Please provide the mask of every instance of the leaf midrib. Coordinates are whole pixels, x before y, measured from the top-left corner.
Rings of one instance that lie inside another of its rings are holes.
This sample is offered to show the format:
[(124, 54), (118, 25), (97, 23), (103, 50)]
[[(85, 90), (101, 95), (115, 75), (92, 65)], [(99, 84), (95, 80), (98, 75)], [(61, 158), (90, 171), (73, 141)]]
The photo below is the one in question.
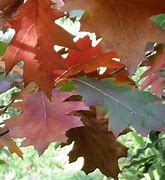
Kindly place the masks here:
[(90, 87), (93, 89), (94, 89), (100, 93), (106, 96), (117, 103), (118, 103), (122, 106), (126, 107), (128, 109), (132, 112), (132, 115), (134, 113), (146, 119), (147, 118), (139, 114), (134, 110), (132, 109), (133, 108), (123, 103), (116, 99), (112, 96), (111, 95), (106, 93), (100, 89), (88, 83), (83, 81), (83, 80), (78, 79), (74, 80), (77, 81)]

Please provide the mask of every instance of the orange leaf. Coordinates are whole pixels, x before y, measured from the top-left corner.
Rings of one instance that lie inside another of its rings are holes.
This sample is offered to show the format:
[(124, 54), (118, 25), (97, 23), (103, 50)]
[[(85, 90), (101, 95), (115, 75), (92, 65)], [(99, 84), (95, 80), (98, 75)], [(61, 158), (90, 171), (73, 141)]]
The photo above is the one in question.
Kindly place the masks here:
[(84, 72), (86, 74), (96, 70), (97, 68), (102, 67), (108, 67), (110, 69), (117, 69), (125, 67), (125, 65), (121, 64), (121, 63), (114, 60), (113, 59), (113, 58), (117, 58), (117, 54), (116, 53), (111, 51), (112, 52), (103, 53), (99, 56), (94, 57), (89, 59), (84, 62), (78, 64), (72, 67), (67, 70), (60, 76), (56, 79), (56, 82), (60, 81), (60, 80), (68, 78), (74, 75), (79, 73), (80, 72)]
[(64, 66), (60, 56), (55, 52), (53, 48), (54, 44), (66, 46), (72, 48), (76, 48), (75, 44), (72, 40), (72, 36), (62, 28), (54, 23), (54, 20), (59, 18), (59, 17), (63, 16), (63, 12), (56, 11), (51, 8), (51, 2), (48, 0), (41, 1), (37, 0), (29, 0), (21, 6), (19, 15), (13, 18), (13, 20), (9, 22), (14, 29), (16, 30), (16, 34), (6, 52), (4, 57), (7, 73), (15, 66), (18, 61), (22, 60), (25, 62), (24, 69), (24, 80), (26, 84), (34, 80), (38, 86), (40, 90), (44, 91), (50, 98), (51, 94), (51, 90), (53, 86), (53, 80), (52, 73), (54, 69), (64, 69)]
[(69, 49), (68, 53), (68, 57), (64, 60), (66, 68), (70, 68), (74, 66), (82, 63), (89, 60), (90, 59), (96, 56), (98, 56), (102, 54), (103, 54), (103, 52), (100, 45), (101, 44), (97, 44), (94, 48), (92, 45), (92, 40), (90, 40), (89, 36), (86, 36), (82, 38), (77, 41), (76, 44), (78, 48), (78, 50), (70, 49)]

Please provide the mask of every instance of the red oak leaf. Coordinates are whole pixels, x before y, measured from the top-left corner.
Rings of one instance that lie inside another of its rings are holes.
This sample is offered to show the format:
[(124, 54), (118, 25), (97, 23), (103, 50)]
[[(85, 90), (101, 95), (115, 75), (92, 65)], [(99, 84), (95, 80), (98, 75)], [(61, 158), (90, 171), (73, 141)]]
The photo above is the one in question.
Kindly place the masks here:
[[(165, 35), (164, 30), (161, 29), (150, 20), (151, 16), (157, 15), (165, 12), (165, 5), (164, 0), (147, 0), (149, 1), (139, 0), (104, 0), (104, 2), (101, 0), (63, 0), (64, 4), (66, 2), (65, 6), (61, 9), (66, 10), (74, 10), (78, 9), (87, 11), (87, 16), (82, 22), (82, 29), (92, 32), (95, 32), (103, 38), (103, 44), (105, 48), (109, 48), (117, 53), (121, 58), (122, 62), (126, 64), (129, 68), (130, 73), (133, 73), (140, 61), (142, 61), (145, 57), (144, 50), (146, 43), (152, 41), (157, 42), (161, 42), (165, 41)], [(57, 1), (61, 2), (61, 0), (55, 0)], [(59, 3), (61, 7), (62, 4), (63, 3)]]
[(26, 84), (34, 80), (39, 87), (39, 88), (45, 92), (49, 97), (53, 86), (52, 71), (55, 69), (64, 69), (64, 66), (59, 55), (55, 52), (53, 48), (54, 44), (66, 46), (72, 48), (76, 48), (75, 44), (72, 40), (72, 36), (59, 26), (54, 23), (54, 20), (59, 18), (59, 17), (63, 16), (63, 13), (58, 11), (51, 8), (51, 2), (48, 0), (41, 1), (37, 0), (29, 0), (21, 6), (20, 10), (20, 14), (14, 18), (10, 21), (11, 27), (16, 30), (16, 34), (9, 47), (8, 47), (4, 57), (7, 72), (9, 72), (15, 65), (18, 61), (22, 60), (25, 62), (24, 71), (24, 80)]
[(92, 42), (89, 37), (90, 36), (86, 36), (83, 38), (78, 40), (76, 43), (79, 49), (80, 50), (76, 50), (70, 49), (68, 52), (68, 57), (64, 60), (66, 61), (64, 61), (67, 68), (69, 68), (76, 65), (87, 61), (91, 58), (103, 54), (103, 52), (100, 45), (98, 44), (97, 46), (93, 47), (92, 46)]
[(155, 94), (161, 98), (162, 96), (163, 91), (165, 83), (165, 78), (161, 77), (161, 73), (159, 72), (155, 72), (157, 73), (151, 74), (144, 80), (144, 81), (141, 86), (141, 90), (143, 90), (149, 86), (151, 86), (150, 92)]
[[(69, 69), (60, 74), (56, 75), (57, 73), (58, 72), (54, 71), (54, 76), (57, 82), (67, 78), (86, 74), (88, 76), (93, 77), (99, 79), (110, 77), (115, 78), (118, 83), (130, 84), (132, 85), (136, 84), (128, 77), (128, 71), (126, 70), (124, 65), (119, 62), (116, 61), (112, 58), (117, 58), (118, 56), (117, 54), (111, 51), (106, 53), (102, 51), (100, 44), (96, 44), (98, 45), (94, 47), (92, 47), (92, 42), (88, 36), (86, 36), (83, 38), (78, 40), (76, 43), (80, 51), (76, 50), (69, 50), (68, 52), (68, 56), (64, 61), (67, 68), (69, 68)], [(100, 67), (106, 67), (107, 69), (103, 74), (99, 74), (99, 70), (96, 69)]]
[(51, 102), (43, 93), (36, 93), (31, 95), (27, 95), (23, 98), (23, 102), (20, 102), (15, 105), (15, 107), (23, 110), (23, 113), (7, 121), (6, 125), (10, 131), (10, 133), (14, 138), (21, 137), (19, 138), (26, 137), (22, 144), (24, 146), (34, 145), (35, 149), (41, 154), (42, 154), (49, 144), (55, 141), (60, 142), (65, 142), (66, 140), (65, 132), (71, 128), (81, 126), (82, 124), (79, 117), (74, 116), (69, 114), (73, 111), (84, 109), (88, 109), (82, 102), (78, 101), (71, 102), (71, 101), (63, 101), (71, 95), (71, 93), (58, 92), (53, 89)]
[(141, 90), (144, 90), (146, 87), (151, 86), (150, 92), (154, 93), (161, 98), (162, 96), (163, 91), (165, 83), (165, 79), (162, 75), (161, 71), (164, 67), (165, 69), (165, 45), (161, 44), (159, 44), (155, 49), (155, 51), (158, 53), (148, 58), (148, 60), (141, 63), (147, 65), (148, 65), (151, 67), (145, 71), (142, 75), (141, 78), (147, 77), (146, 78), (142, 84), (141, 86)]
[(84, 72), (86, 74), (96, 70), (97, 68), (102, 67), (108, 67), (110, 69), (117, 69), (124, 68), (125, 66), (125, 65), (117, 61), (116, 61), (112, 59), (117, 57), (117, 54), (114, 52), (110, 51), (110, 52), (100, 54), (100, 55), (92, 57), (87, 60), (76, 65), (72, 67), (67, 70), (60, 76), (56, 79), (56, 82), (60, 81), (61, 79), (65, 79), (73, 76), (74, 75), (79, 74), (77, 73)]

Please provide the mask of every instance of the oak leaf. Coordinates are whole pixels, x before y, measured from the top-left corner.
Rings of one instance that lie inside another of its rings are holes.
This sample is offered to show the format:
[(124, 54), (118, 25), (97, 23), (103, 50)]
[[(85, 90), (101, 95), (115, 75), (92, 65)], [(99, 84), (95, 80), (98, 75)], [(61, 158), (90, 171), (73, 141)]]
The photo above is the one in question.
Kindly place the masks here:
[[(115, 78), (116, 81), (121, 84), (128, 84), (135, 85), (135, 82), (129, 78), (128, 70), (125, 67), (122, 63), (118, 62), (115, 61), (118, 56), (117, 54), (111, 51), (106, 53), (102, 51), (100, 44), (95, 45), (93, 48), (92, 44), (92, 40), (87, 36), (83, 38), (78, 40), (76, 43), (80, 51), (71, 49), (72, 50), (68, 50), (68, 57), (64, 60), (65, 64), (65, 66), (69, 69), (64, 72), (58, 75), (59, 76), (55, 75), (56, 79), (56, 83), (59, 79), (73, 77), (81, 76), (85, 74), (90, 77), (93, 77), (99, 79), (111, 77), (111, 78)], [(106, 67), (106, 69), (104, 73), (100, 73), (99, 67)]]
[(140, 61), (144, 60), (145, 57), (144, 50), (147, 42), (165, 42), (165, 33), (163, 29), (161, 29), (151, 21), (150, 17), (158, 14), (165, 13), (165, 5), (164, 0), (150, 0), (146, 1), (142, 0), (126, 0), (104, 0), (104, 2), (101, 0), (68, 0), (62, 2), (66, 3), (62, 9), (63, 10), (85, 10), (87, 17), (83, 18), (82, 25), (82, 29), (91, 32), (95, 32), (103, 38), (103, 43), (104, 47), (114, 51), (121, 57), (122, 62), (128, 66), (130, 73), (133, 73)]
[(161, 98), (162, 98), (163, 91), (165, 84), (165, 78), (163, 77), (161, 77), (161, 72), (155, 72), (154, 74), (150, 74), (143, 82), (141, 86), (141, 90), (146, 90), (144, 89), (150, 86), (151, 86), (150, 91), (152, 93), (156, 95)]
[(120, 68), (115, 70), (111, 69), (107, 69), (104, 73), (104, 75), (103, 73), (104, 78), (109, 78), (107, 77), (114, 78), (117, 83), (120, 84), (127, 84), (132, 85), (136, 87), (136, 85), (135, 81), (134, 81), (129, 77), (129, 73), (127, 69), (125, 68)]
[(12, 119), (6, 121), (6, 125), (10, 131), (11, 136), (15, 138), (27, 138), (22, 142), (22, 146), (34, 145), (35, 149), (39, 152), (40, 156), (48, 146), (51, 143), (55, 141), (60, 142), (66, 142), (65, 130), (66, 131), (71, 128), (81, 126), (82, 124), (79, 117), (76, 117), (72, 115), (68, 115), (73, 111), (84, 109), (89, 109), (81, 102), (67, 102), (69, 101), (64, 102), (65, 99), (72, 95), (71, 93), (58, 92), (53, 89), (51, 102), (43, 93), (37, 93), (29, 95), (25, 95), (22, 102), (16, 103), (14, 107), (22, 110), (23, 112), (22, 114), (12, 118)]
[(103, 53), (101, 55), (92, 57), (86, 61), (85, 61), (74, 66), (70, 68), (60, 75), (56, 80), (56, 82), (57, 82), (62, 79), (66, 79), (81, 72), (84, 72), (82, 73), (87, 74), (96, 70), (100, 67), (106, 67), (110, 69), (120, 69), (125, 67), (125, 65), (117, 61), (116, 61), (112, 59), (117, 57), (117, 54), (115, 52), (109, 51), (111, 52)]
[(54, 23), (54, 20), (59, 18), (59, 17), (63, 16), (63, 13), (58, 11), (51, 8), (51, 1), (47, 0), (42, 1), (36, 0), (29, 0), (19, 8), (20, 13), (16, 16), (9, 22), (12, 28), (16, 29), (16, 35), (15, 35), (4, 56), (5, 63), (7, 72), (8, 72), (15, 66), (18, 61), (23, 60), (25, 64), (24, 67), (24, 77), (25, 85), (34, 80), (39, 87), (43, 91), (50, 97), (51, 95), (51, 90), (53, 86), (53, 79), (52, 74), (53, 70), (58, 69), (65, 69), (61, 59), (59, 55), (54, 51), (53, 46), (56, 44), (72, 48), (76, 48), (75, 44), (72, 40), (72, 36), (61, 27)]
[(89, 36), (86, 36), (82, 38), (77, 41), (76, 44), (78, 48), (78, 50), (70, 49), (68, 51), (68, 56), (65, 60), (64, 63), (65, 61), (65, 66), (68, 68), (70, 68), (76, 65), (80, 64), (84, 62), (88, 62), (88, 60), (96, 56), (102, 55), (103, 53), (102, 49), (101, 48), (100, 44), (97, 44), (94, 48), (92, 45), (92, 41)]
[[(97, 79), (101, 79), (110, 77), (115, 79), (118, 83), (122, 84), (126, 84), (135, 85), (135, 82), (129, 78), (129, 75), (127, 70), (124, 64), (121, 63), (116, 61), (116, 59), (118, 56), (115, 52), (111, 51), (107, 52), (106, 53), (102, 51), (100, 44), (95, 45), (93, 48), (92, 44), (92, 40), (87, 36), (83, 38), (78, 40), (76, 43), (79, 50), (70, 49), (67, 51), (68, 55), (64, 60), (65, 65), (67, 69), (68, 70), (59, 73), (56, 71), (54, 71), (54, 76), (56, 84), (66, 80), (69, 78), (74, 78), (79, 76), (86, 75), (90, 77), (93, 77)], [(105, 73), (100, 73), (100, 67), (105, 67), (106, 71), (103, 72)], [(60, 53), (64, 54), (67, 52), (62, 50)]]
[(141, 86), (141, 90), (143, 90), (148, 87), (151, 86), (150, 92), (154, 93), (155, 94), (161, 98), (162, 96), (165, 83), (165, 79), (162, 75), (162, 72), (161, 72), (165, 66), (165, 45), (161, 44), (158, 44), (154, 49), (157, 53), (154, 55), (148, 58), (149, 59), (141, 63), (150, 66), (141, 76), (141, 79), (145, 78)]
[(119, 85), (115, 84), (113, 80), (108, 79), (96, 80), (88, 78), (81, 78), (73, 81), (76, 83), (77, 91), (82, 95), (85, 102), (88, 106), (94, 106), (99, 105), (109, 112), (109, 118), (110, 116), (109, 124), (109, 128), (113, 130), (117, 134), (124, 128), (128, 127), (128, 124), (132, 126), (138, 131), (145, 135), (152, 130), (160, 130), (165, 131), (165, 122), (164, 118), (165, 114), (165, 105), (161, 103), (161, 99), (148, 92), (144, 92), (132, 90), (131, 86), (125, 85)]
[(120, 170), (118, 166), (118, 159), (122, 157), (126, 157), (127, 155), (127, 148), (121, 144), (116, 140), (116, 138), (111, 131), (109, 133), (108, 128), (107, 117), (102, 115), (103, 114), (96, 114), (91, 111), (80, 111), (79, 110), (78, 115), (82, 117), (82, 122), (86, 125), (83, 127), (79, 127), (71, 129), (70, 130), (66, 132), (68, 139), (67, 143), (69, 144), (73, 142), (74, 140), (74, 144), (72, 149), (69, 153), (69, 162), (71, 163), (75, 161), (80, 157), (84, 157), (84, 163), (82, 169), (86, 174), (93, 172), (97, 167), (105, 176), (110, 176), (117, 180), (118, 178), (118, 173), (120, 173)]

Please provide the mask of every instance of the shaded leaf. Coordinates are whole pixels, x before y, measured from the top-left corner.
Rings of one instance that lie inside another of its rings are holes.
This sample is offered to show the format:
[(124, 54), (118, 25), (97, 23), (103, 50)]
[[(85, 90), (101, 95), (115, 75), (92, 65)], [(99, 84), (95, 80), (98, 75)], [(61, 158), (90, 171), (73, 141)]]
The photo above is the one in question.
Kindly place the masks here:
[(155, 141), (151, 143), (147, 143), (147, 144), (144, 148), (138, 149), (135, 155), (133, 155), (131, 159), (137, 159), (140, 155), (144, 153), (146, 149), (155, 147), (158, 151), (160, 149), (158, 147), (160, 146), (158, 146), (160, 142), (161, 144), (164, 140), (165, 143), (165, 138), (163, 138), (161, 139), (155, 140)]
[(132, 160), (131, 164), (129, 165), (124, 166), (124, 168), (130, 168), (132, 166), (138, 166), (140, 167), (136, 170), (138, 170), (142, 167), (144, 167), (144, 171), (145, 170), (145, 166), (149, 164), (153, 164), (154, 162), (157, 158), (157, 156), (155, 155), (154, 155), (147, 157), (143, 157), (139, 159)]
[(6, 164), (7, 163), (3, 160), (0, 160), (0, 165)]
[(72, 143), (74, 140), (74, 144), (72, 149), (69, 153), (69, 162), (71, 163), (75, 161), (80, 157), (84, 157), (84, 164), (82, 170), (87, 174), (94, 171), (97, 168), (105, 175), (109, 177), (110, 176), (117, 180), (118, 178), (118, 173), (120, 173), (120, 170), (118, 166), (118, 159), (121, 157), (126, 157), (127, 155), (127, 148), (118, 142), (112, 132), (108, 132), (107, 121), (106, 115), (105, 117), (100, 114), (100, 117), (97, 113), (96, 115), (91, 111), (79, 111), (78, 114), (83, 118), (81, 119), (85, 125), (85, 127), (79, 127), (72, 129), (68, 130), (66, 134), (68, 138), (68, 144)]
[(0, 42), (0, 56), (2, 56), (4, 54), (7, 47), (7, 44), (1, 41)]

